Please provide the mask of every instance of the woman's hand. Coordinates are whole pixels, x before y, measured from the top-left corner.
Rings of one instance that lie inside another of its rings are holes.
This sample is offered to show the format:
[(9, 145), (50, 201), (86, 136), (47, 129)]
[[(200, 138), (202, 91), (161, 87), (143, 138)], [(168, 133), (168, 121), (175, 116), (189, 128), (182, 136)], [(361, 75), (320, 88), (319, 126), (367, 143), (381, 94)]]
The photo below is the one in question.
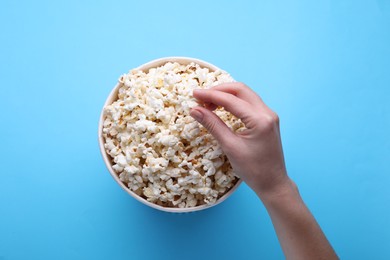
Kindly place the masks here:
[[(191, 109), (191, 115), (199, 122), (216, 138), (232, 165), (233, 169), (258, 195), (265, 205), (273, 223), (284, 253), (287, 259), (338, 259), (338, 258), (316, 221), (302, 200), (295, 185), (287, 176), (281, 142), (278, 117), (271, 109), (266, 106), (259, 96), (248, 87), (241, 83), (229, 83), (220, 85), (207, 90), (195, 90), (193, 95), (206, 106)], [(211, 111), (220, 105), (242, 120), (246, 127), (244, 131), (237, 133), (232, 132), (218, 116)]]
[[(192, 109), (190, 114), (210, 132), (218, 141), (229, 160), (236, 174), (242, 178), (255, 192), (261, 196), (265, 193), (269, 193), (278, 192), (286, 186), (292, 184), (287, 177), (281, 141), (279, 127), (279, 119), (276, 113), (266, 106), (259, 96), (247, 86), (241, 83), (226, 83), (209, 89), (195, 90), (193, 93), (194, 97), (206, 105), (206, 107), (196, 107)], [(245, 125), (247, 129), (241, 132), (233, 133), (217, 115), (211, 111), (220, 105), (240, 119)]]

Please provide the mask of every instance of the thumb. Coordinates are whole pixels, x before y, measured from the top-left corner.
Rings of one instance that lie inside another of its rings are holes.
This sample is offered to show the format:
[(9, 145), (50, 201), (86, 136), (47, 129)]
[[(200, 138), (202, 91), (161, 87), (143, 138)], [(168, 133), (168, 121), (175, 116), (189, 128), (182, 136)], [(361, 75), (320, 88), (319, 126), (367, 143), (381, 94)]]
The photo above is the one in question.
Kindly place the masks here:
[(216, 114), (209, 110), (205, 108), (201, 107), (196, 107), (191, 109), (190, 114), (193, 118), (205, 127), (208, 131), (219, 143), (223, 147), (229, 142), (230, 142), (235, 138), (235, 134), (231, 130)]

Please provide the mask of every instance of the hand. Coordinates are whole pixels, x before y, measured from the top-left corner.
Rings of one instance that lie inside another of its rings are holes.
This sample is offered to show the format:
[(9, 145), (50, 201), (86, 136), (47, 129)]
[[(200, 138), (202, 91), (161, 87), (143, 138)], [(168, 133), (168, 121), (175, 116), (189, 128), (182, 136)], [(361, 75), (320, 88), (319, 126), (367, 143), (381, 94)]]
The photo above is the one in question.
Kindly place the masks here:
[[(273, 223), (284, 253), (287, 259), (339, 259), (316, 221), (302, 200), (295, 185), (287, 176), (281, 142), (278, 116), (264, 104), (260, 97), (248, 87), (241, 83), (228, 83), (219, 85), (207, 90), (195, 90), (193, 96), (206, 105), (206, 107), (196, 107), (191, 110), (190, 114), (199, 122), (216, 138), (232, 165), (234, 171), (257, 193), (267, 209)], [(236, 133), (232, 132), (218, 116), (211, 111), (220, 105), (242, 120), (246, 127), (244, 131)]]
[[(279, 127), (279, 119), (276, 113), (266, 106), (259, 96), (247, 86), (241, 83), (225, 83), (209, 89), (195, 89), (192, 95), (207, 106), (203, 107), (199, 106), (192, 109), (190, 115), (205, 127), (214, 137), (218, 141), (229, 160), (235, 173), (239, 176), (261, 197), (262, 194), (270, 192), (277, 192), (287, 185), (290, 186), (291, 182), (287, 176), (281, 142)], [(240, 119), (246, 126), (246, 130), (236, 133), (232, 132), (218, 116), (212, 112), (217, 106), (221, 106)]]

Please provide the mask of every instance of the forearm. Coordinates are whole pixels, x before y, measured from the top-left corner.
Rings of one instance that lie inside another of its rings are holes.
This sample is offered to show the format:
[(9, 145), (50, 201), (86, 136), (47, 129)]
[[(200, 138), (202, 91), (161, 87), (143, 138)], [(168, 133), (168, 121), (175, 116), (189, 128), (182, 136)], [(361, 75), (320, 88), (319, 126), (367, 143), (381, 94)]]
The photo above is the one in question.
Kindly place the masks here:
[(304, 203), (294, 183), (289, 180), (282, 188), (276, 191), (264, 193), (258, 192), (257, 193), (264, 204), (271, 218), (284, 253), (287, 259), (338, 259), (338, 258), (313, 216)]

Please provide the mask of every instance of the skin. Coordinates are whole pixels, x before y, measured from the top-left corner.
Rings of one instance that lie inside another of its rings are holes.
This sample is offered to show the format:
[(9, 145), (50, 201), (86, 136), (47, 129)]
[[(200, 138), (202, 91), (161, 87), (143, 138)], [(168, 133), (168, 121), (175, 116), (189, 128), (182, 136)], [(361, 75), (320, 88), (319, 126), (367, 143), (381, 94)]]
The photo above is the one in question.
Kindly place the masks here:
[[(194, 107), (190, 113), (192, 117), (205, 127), (219, 143), (227, 156), (235, 172), (249, 185), (262, 201), (270, 216), (286, 259), (339, 259), (313, 216), (303, 201), (295, 184), (287, 174), (282, 147), (279, 126), (279, 119), (276, 113), (271, 110), (253, 90), (241, 83), (227, 83), (205, 90), (194, 90), (193, 95), (203, 106)], [(213, 112), (219, 105), (240, 119), (247, 126), (243, 132), (235, 133)]]

